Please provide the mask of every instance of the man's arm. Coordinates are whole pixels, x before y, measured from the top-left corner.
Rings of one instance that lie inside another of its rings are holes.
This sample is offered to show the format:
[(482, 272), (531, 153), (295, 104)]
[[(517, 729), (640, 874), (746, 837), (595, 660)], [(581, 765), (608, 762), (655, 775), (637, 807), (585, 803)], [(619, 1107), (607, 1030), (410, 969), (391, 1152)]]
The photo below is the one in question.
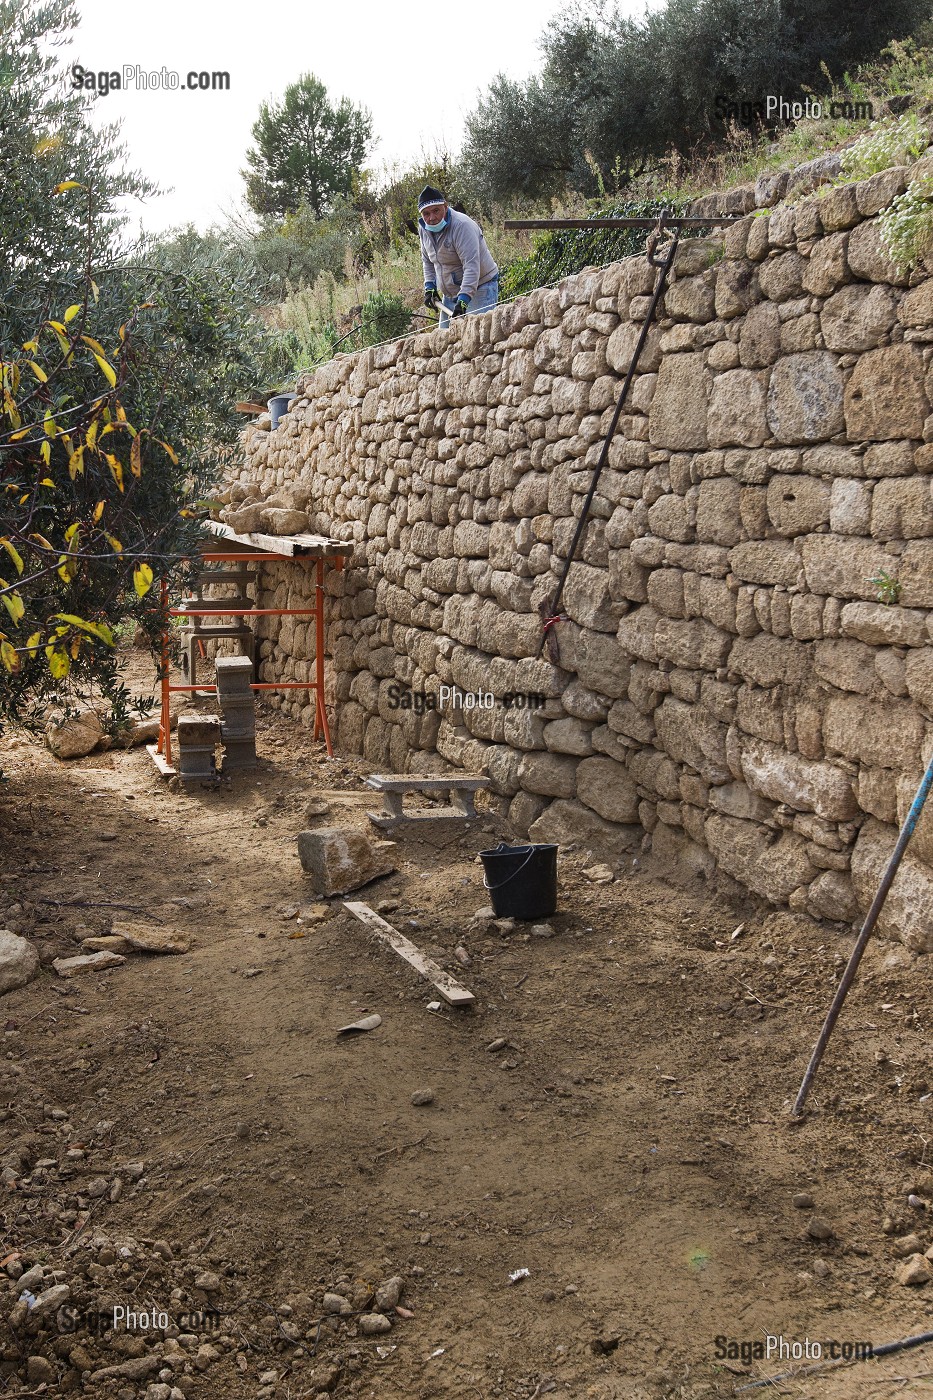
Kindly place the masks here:
[(424, 234), (419, 227), (419, 238), (423, 267), (425, 288), (433, 287), (437, 287), (437, 277), (433, 263), (428, 256)]
[(452, 233), (454, 246), (462, 266), (462, 273), (460, 289), (458, 296), (469, 302), (476, 293), (479, 280), (481, 240), (482, 236), (478, 225), (465, 216), (461, 221), (455, 224)]

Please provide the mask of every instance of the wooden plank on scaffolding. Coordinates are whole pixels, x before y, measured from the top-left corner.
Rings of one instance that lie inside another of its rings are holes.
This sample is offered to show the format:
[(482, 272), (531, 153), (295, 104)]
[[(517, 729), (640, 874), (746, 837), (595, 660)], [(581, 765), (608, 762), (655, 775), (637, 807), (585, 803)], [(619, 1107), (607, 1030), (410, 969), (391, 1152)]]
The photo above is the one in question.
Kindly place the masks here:
[(329, 558), (351, 554), (354, 545), (327, 537), (305, 533), (301, 534), (276, 536), (255, 532), (247, 534), (237, 534), (228, 526), (220, 522), (208, 521), (206, 525), (211, 534), (232, 543), (265, 552), (280, 554), (283, 558), (296, 557)]
[(443, 999), (456, 1008), (475, 1004), (475, 996), (418, 949), (414, 944), (363, 902), (357, 901), (344, 901), (344, 907), (366, 927), (390, 947), (424, 978), (433, 984)]

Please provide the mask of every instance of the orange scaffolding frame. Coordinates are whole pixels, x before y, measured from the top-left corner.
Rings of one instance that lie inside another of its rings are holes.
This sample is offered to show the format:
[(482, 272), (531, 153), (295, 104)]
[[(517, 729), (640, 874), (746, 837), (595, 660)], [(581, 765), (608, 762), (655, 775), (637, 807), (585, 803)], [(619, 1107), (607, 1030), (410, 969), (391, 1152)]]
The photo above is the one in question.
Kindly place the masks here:
[[(337, 572), (341, 571), (350, 548), (335, 541), (320, 541), (311, 552), (284, 553), (253, 546), (242, 537), (232, 536), (241, 547), (230, 551), (205, 544), (200, 557), (202, 564), (235, 562), (282, 563), (290, 562), (315, 565), (315, 606), (303, 609), (246, 607), (226, 605), (219, 599), (216, 607), (174, 608), (169, 606), (168, 582), (164, 575), (161, 581), (161, 603), (165, 618), (291, 616), (313, 618), (315, 622), (315, 679), (304, 682), (252, 682), (252, 691), (308, 690), (315, 692), (315, 714), (313, 738), (323, 735), (329, 757), (334, 755), (324, 699), (325, 672), (324, 657), (325, 634), (324, 623), (324, 564), (330, 561)], [(161, 654), (161, 700), (159, 738), (148, 750), (161, 771), (166, 774), (173, 774), (170, 703), (172, 693), (216, 692), (216, 686), (201, 684), (173, 684), (170, 680), (170, 636), (168, 622), (162, 633)], [(301, 548), (300, 536), (293, 541)], [(211, 640), (207, 633), (203, 640)]]

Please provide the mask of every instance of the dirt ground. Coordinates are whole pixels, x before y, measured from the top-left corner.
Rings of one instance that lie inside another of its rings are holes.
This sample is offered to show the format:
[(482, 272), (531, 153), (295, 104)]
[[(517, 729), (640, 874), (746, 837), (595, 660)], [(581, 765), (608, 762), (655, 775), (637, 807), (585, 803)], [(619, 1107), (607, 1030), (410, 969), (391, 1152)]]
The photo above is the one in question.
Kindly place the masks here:
[[(889, 943), (871, 947), (800, 1125), (787, 1113), (853, 935), (624, 857), (611, 884), (594, 879), (586, 852), (563, 850), (553, 938), (473, 919), (487, 901), (476, 853), (504, 836), (493, 823), (397, 838), (397, 871), (358, 893), (476, 993), (475, 1010), (428, 1009), (435, 992), (332, 899), (321, 909), (298, 865), (295, 834), (314, 823), (369, 826), (361, 760), (326, 756), (305, 731), (264, 705), (259, 726), (260, 767), (215, 790), (173, 791), (141, 748), (61, 764), (29, 736), (9, 733), (0, 745), (0, 923), (34, 941), (44, 965), (37, 981), (2, 998), (3, 1266), (11, 1276), (40, 1263), (45, 1287), (68, 1287), (77, 1331), (15, 1313), (21, 1286), (12, 1276), (0, 1307), (0, 1395), (77, 1392), (154, 1400), (236, 1397), (592, 1397), (597, 1400), (719, 1396), (790, 1367), (779, 1360), (730, 1360), (716, 1341), (887, 1341), (930, 1330), (933, 1287), (897, 1283), (894, 1238), (915, 1230), (924, 1249), (933, 1242), (932, 991), (926, 962)], [(858, 1398), (928, 1393), (933, 1347), (785, 1383), (779, 1394)], [(132, 956), (114, 969), (64, 981), (50, 964), (111, 927), (176, 931), (192, 940), (187, 956)], [(203, 1316), (165, 1328), (101, 1332), (86, 1321), (115, 1304)], [(402, 1309), (383, 1336), (359, 1332), (373, 1284), (402, 1276)], [(337, 1029), (369, 1011), (384, 1018), (374, 1033), (340, 1038)], [(348, 1318), (324, 1312), (325, 1291), (348, 1299)], [(308, 801), (324, 796), (330, 813), (308, 821)], [(806, 1232), (814, 1215), (832, 1232), (820, 1241)], [(428, 1087), (434, 1102), (416, 1108), (411, 1094)]]

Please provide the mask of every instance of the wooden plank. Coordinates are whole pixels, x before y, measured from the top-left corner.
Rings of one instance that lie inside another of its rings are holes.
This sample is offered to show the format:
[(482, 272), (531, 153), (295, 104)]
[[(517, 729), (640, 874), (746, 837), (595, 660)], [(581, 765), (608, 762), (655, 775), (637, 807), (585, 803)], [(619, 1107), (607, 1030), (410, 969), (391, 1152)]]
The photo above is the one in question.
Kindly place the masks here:
[(177, 769), (166, 762), (162, 754), (158, 752), (157, 744), (153, 743), (145, 746), (147, 751), (154, 762), (161, 775), (167, 777), (174, 777), (177, 773)]
[(343, 901), (344, 907), (371, 931), (390, 947), (423, 977), (432, 983), (445, 1001), (456, 1008), (475, 1004), (475, 996), (418, 949), (415, 945), (365, 903), (358, 901)]
[(452, 776), (424, 777), (383, 775), (373, 775), (365, 779), (366, 784), (378, 792), (440, 792), (454, 790), (473, 792), (487, 788), (490, 780), (486, 778), (465, 778)]
[(280, 554), (285, 558), (302, 556), (319, 557), (345, 556), (351, 554), (354, 546), (328, 537), (308, 534), (274, 536), (256, 532), (248, 534), (238, 534), (221, 522), (209, 521), (205, 523), (212, 534), (228, 541), (264, 552)]
[(401, 814), (382, 813), (369, 811), (367, 814), (371, 822), (381, 829), (390, 832), (404, 831), (406, 827), (414, 824), (430, 822), (453, 822), (461, 824), (479, 818), (477, 813), (465, 813), (449, 805), (436, 806), (438, 807), (405, 811)]

